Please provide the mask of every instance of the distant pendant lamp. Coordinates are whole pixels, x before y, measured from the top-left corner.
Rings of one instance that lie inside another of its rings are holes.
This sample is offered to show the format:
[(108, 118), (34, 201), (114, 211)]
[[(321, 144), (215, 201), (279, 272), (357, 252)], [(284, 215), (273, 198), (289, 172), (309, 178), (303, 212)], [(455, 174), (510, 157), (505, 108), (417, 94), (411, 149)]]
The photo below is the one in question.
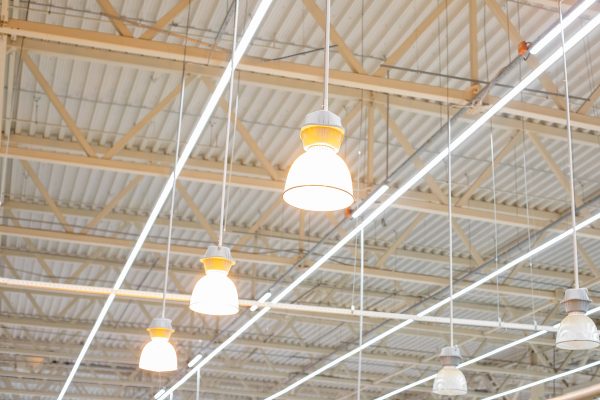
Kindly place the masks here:
[(239, 310), (239, 306), (238, 293), (235, 285), (227, 275), (230, 269), (235, 263), (232, 259), (230, 249), (226, 247), (213, 246), (209, 246), (204, 257), (200, 260), (204, 265), (206, 273), (196, 284), (194, 288), (191, 296), (189, 308), (193, 311), (203, 314), (219, 316), (236, 314)]
[(142, 350), (139, 362), (139, 368), (150, 371), (157, 372), (164, 372), (175, 371), (177, 368), (177, 355), (173, 346), (169, 341), (170, 336), (174, 331), (171, 324), (171, 320), (166, 318), (155, 318), (147, 330), (151, 336), (151, 341), (145, 344)]
[[(235, 285), (228, 276), (228, 272), (235, 263), (231, 255), (230, 249), (222, 244), (227, 210), (225, 204), (227, 185), (227, 173), (230, 137), (232, 133), (233, 103), (234, 72), (232, 68), (230, 77), (229, 92), (229, 99), (224, 158), (221, 198), (220, 221), (218, 245), (208, 247), (204, 257), (199, 261), (203, 263), (206, 275), (200, 278), (195, 285), (190, 299), (189, 308), (193, 311), (201, 314), (219, 316), (232, 315), (238, 313), (239, 309), (238, 293)], [(232, 56), (237, 42), (237, 29), (238, 23), (239, 1), (235, 0), (234, 29)]]
[(329, 53), (330, 19), (330, 1), (327, 0), (326, 11), (324, 79), (323, 94), (323, 110), (310, 113), (306, 117), (300, 135), (305, 152), (296, 159), (289, 170), (284, 189), (283, 198), (285, 202), (294, 207), (309, 211), (333, 211), (348, 208), (354, 201), (352, 179), (350, 172), (344, 160), (338, 155), (344, 135), (344, 131), (340, 117), (328, 110)]
[(566, 289), (564, 298), (562, 302), (568, 315), (561, 322), (556, 337), (556, 347), (565, 350), (588, 350), (600, 346), (600, 339), (595, 323), (586, 314), (591, 302), (587, 293), (587, 289), (579, 287), (577, 238), (576, 231), (576, 215), (572, 137), (570, 111), (570, 103), (566, 56), (564, 38), (562, 7), (560, 5), (559, 10), (563, 56), (563, 62), (565, 82), (566, 113), (569, 153), (571, 196), (571, 218), (573, 234), (572, 239), (572, 244), (574, 264), (574, 289)]
[[(442, 348), (440, 355), (440, 362), (442, 367), (435, 377), (432, 390), (434, 394), (445, 396), (453, 396), (466, 395), (468, 391), (466, 379), (461, 370), (457, 368), (462, 359), (459, 347), (454, 345), (454, 335), (453, 320), (454, 316), (453, 295), (453, 252), (452, 199), (452, 162), (451, 153), (449, 150), (448, 155), (448, 221), (449, 243), (449, 285), (450, 307), (450, 346)], [(450, 149), (451, 137), (451, 126), (449, 114), (448, 115), (448, 145)]]
[(440, 355), (440, 360), (442, 367), (435, 377), (433, 387), (433, 393), (438, 395), (447, 396), (451, 396), (466, 395), (468, 391), (466, 379), (461, 370), (457, 368), (462, 359), (459, 348), (456, 346), (449, 346), (443, 348)]

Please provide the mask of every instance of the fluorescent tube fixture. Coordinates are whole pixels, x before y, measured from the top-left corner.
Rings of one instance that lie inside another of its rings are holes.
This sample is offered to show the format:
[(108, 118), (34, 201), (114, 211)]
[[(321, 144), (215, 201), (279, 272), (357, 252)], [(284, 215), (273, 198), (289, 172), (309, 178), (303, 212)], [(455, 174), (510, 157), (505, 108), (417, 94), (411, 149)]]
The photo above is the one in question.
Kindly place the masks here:
[[(563, 20), (563, 24), (565, 28), (570, 25), (590, 7), (597, 1), (595, 0), (584, 0), (578, 5), (573, 8)], [(530, 53), (534, 55), (538, 54), (541, 50), (547, 46), (551, 41), (560, 35), (561, 30), (560, 25), (556, 25), (541, 39), (533, 44), (532, 48), (530, 49)]]
[(158, 399), (165, 391), (165, 389), (164, 388), (160, 389), (154, 396), (154, 399)]
[[(402, 185), (359, 224), (323, 255), (309, 268), (273, 299), (271, 303), (278, 303), (325, 263), (363, 229), (373, 221), (440, 163), (444, 160), (448, 153), (456, 148), (471, 136), (502, 108), (528, 86), (560, 58), (563, 51), (559, 49), (543, 62), (482, 115), (466, 130), (452, 142), (450, 147), (443, 150), (410, 179)], [(407, 320), (371, 339), (360, 346), (304, 377), (287, 388), (271, 396), (267, 400), (276, 398), (286, 393), (317, 375), (376, 343), (386, 337), (411, 324), (415, 320)], [(215, 357), (226, 347), (240, 336), (271, 309), (266, 306), (212, 352), (161, 396), (159, 400), (163, 400), (193, 376), (195, 372)], [(591, 20), (568, 41), (565, 46), (565, 52), (570, 49), (600, 24), (600, 14)], [(539, 252), (570, 235), (573, 231), (569, 230), (532, 251)], [(600, 219), (600, 212), (577, 225), (575, 229), (579, 230)], [(447, 298), (417, 315), (424, 316), (448, 303), (450, 298)], [(466, 293), (465, 288), (455, 294), (454, 298), (460, 297)], [(469, 291), (483, 284), (490, 277), (475, 284)], [(531, 254), (527, 254), (519, 258), (517, 263), (527, 259)]]
[[(260, 297), (257, 302), (259, 303), (263, 303), (265, 302), (271, 297), (272, 293), (270, 291), (268, 292), (267, 292)], [(251, 312), (255, 312), (258, 308), (258, 306), (259, 305), (255, 304), (251, 306), (250, 310)]]
[[(188, 367), (191, 368), (195, 366), (202, 358), (203, 356), (202, 354), (198, 354), (187, 363)], [(157, 393), (158, 397), (159, 396), (158, 393)], [(163, 392), (164, 394), (164, 391)]]
[(188, 140), (173, 171), (164, 186), (151, 212), (114, 285), (113, 292), (109, 295), (80, 352), (56, 400), (63, 399), (80, 365), (115, 298), (114, 292), (120, 288), (143, 245), (151, 229), (166, 201), (175, 180), (180, 174), (197, 143), (228, 84), (232, 70), (235, 70), (271, 5), (273, 0), (262, 0), (256, 8), (256, 12), (252, 18), (243, 36), (234, 52), (232, 59), (228, 63), (220, 78)]
[(389, 190), (389, 186), (384, 184), (378, 189), (368, 198), (364, 201), (356, 211), (352, 214), (352, 218), (355, 219), (359, 217), (370, 207), (388, 190)]

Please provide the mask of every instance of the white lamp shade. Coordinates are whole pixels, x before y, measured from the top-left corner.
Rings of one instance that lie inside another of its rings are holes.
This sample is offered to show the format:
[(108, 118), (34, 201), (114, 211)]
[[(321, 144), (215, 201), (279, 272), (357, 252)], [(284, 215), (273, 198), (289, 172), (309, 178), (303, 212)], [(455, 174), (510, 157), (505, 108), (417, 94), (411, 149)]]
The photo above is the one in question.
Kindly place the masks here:
[(434, 380), (433, 389), (433, 393), (436, 394), (446, 396), (455, 396), (467, 394), (467, 383), (464, 374), (456, 366), (443, 366), (441, 370), (437, 374)]
[(593, 320), (581, 312), (570, 312), (561, 322), (556, 337), (556, 344), (557, 348), (567, 350), (585, 350), (592, 349), (600, 345), (600, 340), (597, 328)]
[(150, 371), (157, 372), (164, 372), (175, 371), (177, 368), (177, 355), (174, 348), (167, 338), (163, 337), (153, 337), (143, 348), (140, 358), (139, 364), (139, 368)]
[(318, 145), (309, 148), (295, 160), (290, 169), (286, 180), (283, 198), (285, 202), (297, 208), (310, 211), (332, 211), (344, 209), (352, 205), (354, 200), (351, 174), (344, 160), (331, 147)]
[(227, 275), (227, 271), (215, 270), (208, 270), (206, 275), (201, 278), (196, 284), (192, 293), (189, 307), (192, 311), (209, 315), (232, 315), (238, 313), (239, 307), (238, 293), (235, 285)]

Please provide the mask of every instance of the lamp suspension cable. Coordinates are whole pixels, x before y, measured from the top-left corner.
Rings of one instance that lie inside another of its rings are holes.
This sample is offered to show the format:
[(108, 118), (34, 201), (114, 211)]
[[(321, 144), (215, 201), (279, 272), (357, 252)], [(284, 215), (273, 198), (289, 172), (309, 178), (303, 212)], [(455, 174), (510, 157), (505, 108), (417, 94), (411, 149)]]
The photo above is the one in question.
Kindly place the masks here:
[[(359, 305), (360, 309), (359, 322), (359, 346), (362, 346), (363, 342), (364, 316), (364, 264), (365, 266), (364, 257), (364, 230), (361, 230), (360, 235), (360, 286)], [(357, 400), (360, 400), (361, 396), (362, 370), (362, 351), (360, 351), (358, 355), (358, 362), (357, 385)]]
[(329, 74), (329, 59), (330, 53), (329, 49), (330, 45), (330, 0), (326, 0), (326, 6), (325, 37), (324, 60), (324, 68), (323, 91), (323, 110), (328, 111), (328, 98), (329, 90), (328, 92)]
[[(497, 206), (496, 183), (495, 155), (494, 145), (493, 130), (493, 126), (494, 125), (490, 124), (490, 150), (491, 156), (492, 178), (493, 204), (494, 233), (494, 245), (495, 251), (494, 256), (495, 270), (498, 271), (498, 240), (497, 217)], [(498, 324), (501, 325), (500, 303), (499, 284), (499, 277), (497, 274), (496, 279), (496, 298), (497, 302), (496, 306), (497, 310), (497, 316)]]
[[(169, 216), (168, 236), (167, 243), (167, 250), (165, 260), (165, 275), (163, 288), (162, 311), (161, 316), (165, 319), (166, 296), (168, 281), (168, 277), (170, 262), (172, 236), (172, 232), (174, 212), (174, 208), (176, 193), (176, 183), (177, 179), (173, 179), (171, 191), (171, 198)], [(180, 141), (181, 133), (184, 104), (185, 84), (185, 59), (184, 57), (181, 82), (181, 89), (179, 109), (177, 134), (176, 135), (175, 158), (175, 164), (176, 166), (179, 156)]]
[[(449, 279), (450, 303), (450, 346), (454, 347), (454, 328), (453, 319), (454, 315), (453, 286), (453, 232), (452, 220), (453, 218), (452, 207), (452, 162), (451, 151), (448, 154), (448, 213), (449, 217), (448, 220), (449, 242)], [(448, 146), (451, 142), (451, 124), (449, 119), (448, 122)]]
[(579, 277), (577, 239), (577, 234), (575, 229), (576, 223), (576, 210), (575, 195), (574, 172), (573, 150), (572, 137), (570, 103), (568, 76), (568, 71), (566, 53), (564, 31), (564, 25), (562, 9), (562, 0), (558, 0), (559, 11), (560, 31), (563, 66), (564, 71), (565, 87), (566, 116), (568, 140), (569, 163), (570, 175), (570, 190), (571, 212), (571, 221), (573, 230), (572, 243), (573, 247), (574, 271), (574, 283), (575, 289), (579, 289)]
[[(226, 137), (224, 157), (223, 168), (220, 217), (218, 247), (223, 247), (223, 239), (225, 219), (225, 206), (227, 183), (227, 171), (228, 163), (229, 145), (232, 126), (233, 98), (235, 71), (232, 67), (230, 71), (229, 90), (229, 94), (226, 129)], [(232, 46), (232, 59), (236, 49), (238, 22), (239, 0), (234, 0), (235, 4), (233, 41)]]

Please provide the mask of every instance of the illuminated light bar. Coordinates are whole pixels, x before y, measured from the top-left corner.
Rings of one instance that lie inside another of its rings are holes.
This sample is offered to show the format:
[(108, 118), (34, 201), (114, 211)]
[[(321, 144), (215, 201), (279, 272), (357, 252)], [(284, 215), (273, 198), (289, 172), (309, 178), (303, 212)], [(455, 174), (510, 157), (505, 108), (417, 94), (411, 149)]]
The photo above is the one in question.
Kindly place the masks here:
[[(565, 29), (571, 24), (589, 8), (597, 1), (595, 0), (584, 0), (578, 5), (573, 8), (563, 20), (563, 24)], [(554, 39), (560, 35), (561, 30), (560, 25), (556, 25), (541, 39), (533, 44), (532, 48), (530, 49), (530, 53), (534, 55), (537, 54), (544, 48)]]
[(160, 389), (154, 396), (154, 399), (158, 399), (165, 391), (165, 389), (164, 388)]
[(258, 7), (237, 47), (236, 47), (232, 57), (220, 78), (188, 140), (173, 171), (167, 180), (152, 210), (121, 271), (113, 287), (113, 292), (109, 295), (80, 352), (56, 400), (62, 400), (68, 389), (80, 365), (103, 321), (115, 297), (114, 291), (120, 289), (129, 271), (141, 249), (160, 211), (164, 205), (177, 178), (180, 174), (197, 143), (229, 82), (232, 71), (236, 68), (270, 7), (273, 0), (262, 0)]
[[(201, 360), (203, 356), (202, 354), (198, 354), (191, 360), (190, 360), (187, 365), (189, 369), (193, 367)], [(156, 398), (160, 397), (161, 394), (162, 396), (162, 393), (158, 393), (154, 396), (158, 396)], [(163, 388), (163, 392), (164, 394), (164, 390)]]
[[(272, 293), (269, 291), (264, 294), (259, 298), (257, 302), (260, 303), (264, 303), (271, 297)], [(256, 304), (255, 304), (250, 307), (250, 311), (253, 312), (254, 312), (258, 309), (258, 305)]]
[[(362, 230), (372, 222), (411, 188), (446, 158), (449, 152), (454, 150), (471, 136), (500, 110), (543, 73), (562, 56), (562, 50), (557, 50), (501, 98), (474, 122), (446, 148), (439, 153), (411, 178), (397, 189), (390, 197), (383, 202), (359, 224), (323, 255), (309, 268), (274, 298), (271, 302), (276, 304), (282, 300), (307, 278), (317, 270)], [(301, 384), (293, 383), (291, 389), (284, 389), (266, 399), (271, 400), (284, 394), (315, 376), (332, 367), (382, 339), (411, 324), (415, 320), (407, 320), (372, 339), (314, 372), (301, 379)], [(207, 363), (269, 311), (271, 308), (264, 308), (240, 328), (229, 338), (220, 345), (192, 370), (171, 387), (159, 400), (163, 400), (171, 393), (192, 377), (195, 371)], [(600, 14), (591, 20), (579, 31), (565, 43), (565, 51), (569, 50), (596, 27), (600, 24)], [(576, 230), (588, 225), (600, 218), (600, 213), (578, 225)], [(424, 311), (430, 312), (441, 307), (449, 302), (449, 298), (448, 298)], [(560, 241), (571, 233), (562, 233)], [(420, 312), (418, 316), (424, 316), (426, 312)], [(461, 295), (466, 293), (463, 288)], [(482, 284), (478, 283), (473, 289)]]
[(567, 371), (548, 377), (540, 379), (540, 380), (523, 385), (492, 396), (487, 397), (481, 400), (492, 400), (504, 397), (517, 392), (524, 390), (555, 380), (580, 372), (584, 370), (592, 368), (600, 365), (600, 360), (581, 366), (572, 370)]
[(352, 218), (355, 219), (359, 217), (381, 197), (388, 189), (389, 191), (389, 186), (384, 184), (376, 191), (365, 201), (361, 205), (352, 215)]

